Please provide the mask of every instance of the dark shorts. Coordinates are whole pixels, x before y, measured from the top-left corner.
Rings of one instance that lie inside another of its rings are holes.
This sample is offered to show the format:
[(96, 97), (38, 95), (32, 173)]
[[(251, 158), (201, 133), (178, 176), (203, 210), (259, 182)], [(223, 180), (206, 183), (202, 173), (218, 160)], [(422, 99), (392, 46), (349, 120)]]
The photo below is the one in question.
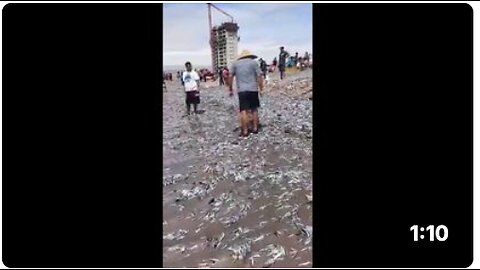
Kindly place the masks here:
[(190, 92), (186, 92), (186, 103), (189, 104), (199, 104), (200, 102), (200, 100), (199, 91), (188, 91)]
[(285, 65), (279, 65), (278, 67), (280, 71), (283, 71), (281, 72), (285, 71)]
[(249, 110), (256, 110), (259, 106), (260, 108), (259, 96), (257, 91), (253, 92), (240, 92), (238, 93), (239, 99), (239, 103), (240, 111)]

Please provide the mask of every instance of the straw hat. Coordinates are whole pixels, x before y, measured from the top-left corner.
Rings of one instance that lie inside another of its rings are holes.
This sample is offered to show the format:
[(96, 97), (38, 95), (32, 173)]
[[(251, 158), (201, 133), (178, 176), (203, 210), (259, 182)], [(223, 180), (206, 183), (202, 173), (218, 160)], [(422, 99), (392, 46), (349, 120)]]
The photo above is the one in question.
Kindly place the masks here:
[(242, 51), (239, 56), (237, 60), (245, 58), (250, 58), (254, 59), (258, 57), (257, 56), (252, 54), (249, 50), (242, 50)]

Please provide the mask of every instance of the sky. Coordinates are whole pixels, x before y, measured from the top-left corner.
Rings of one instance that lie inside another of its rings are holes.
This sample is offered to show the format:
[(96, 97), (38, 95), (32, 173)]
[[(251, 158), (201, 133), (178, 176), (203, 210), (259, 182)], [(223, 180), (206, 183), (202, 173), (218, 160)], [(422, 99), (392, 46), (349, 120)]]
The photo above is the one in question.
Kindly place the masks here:
[[(298, 52), (301, 56), (307, 51), (312, 54), (312, 4), (281, 4), (277, 3), (253, 4), (227, 4), (217, 3), (216, 6), (233, 16), (235, 21), (239, 26), (240, 41), (238, 45), (238, 54), (244, 49), (248, 49), (257, 56), (266, 59), (269, 64), (279, 52), (279, 47), (283, 46), (292, 55)], [(207, 4), (164, 4), (163, 15), (163, 65), (182, 65), (187, 61), (191, 61), (193, 66), (211, 66), (211, 59), (209, 42), (208, 17), (208, 11)], [(212, 7), (213, 24), (218, 25), (230, 19)]]

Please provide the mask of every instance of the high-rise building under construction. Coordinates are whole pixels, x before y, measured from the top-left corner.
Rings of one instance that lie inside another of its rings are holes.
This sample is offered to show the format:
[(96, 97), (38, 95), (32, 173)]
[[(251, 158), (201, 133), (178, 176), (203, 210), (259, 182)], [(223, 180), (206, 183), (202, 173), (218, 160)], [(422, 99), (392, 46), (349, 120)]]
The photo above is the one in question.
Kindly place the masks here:
[(213, 68), (216, 70), (223, 67), (229, 67), (233, 61), (235, 61), (238, 55), (238, 47), (237, 45), (239, 40), (238, 33), (239, 28), (237, 24), (232, 22), (226, 22), (218, 26), (212, 27), (212, 56)]

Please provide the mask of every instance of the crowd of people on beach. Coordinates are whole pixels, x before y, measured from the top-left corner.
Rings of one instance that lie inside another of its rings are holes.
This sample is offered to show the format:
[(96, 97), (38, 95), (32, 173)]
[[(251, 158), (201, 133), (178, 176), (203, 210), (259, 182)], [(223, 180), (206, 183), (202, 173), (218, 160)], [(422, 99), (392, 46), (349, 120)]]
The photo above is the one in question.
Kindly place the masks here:
[[(276, 57), (268, 64), (265, 59), (259, 58), (257, 62), (264, 78), (267, 79), (268, 73), (274, 73), (278, 70), (280, 74), (280, 79), (284, 79), (286, 67), (290, 69), (295, 68), (301, 71), (312, 67), (311, 54), (306, 51), (302, 57), (297, 51), (294, 55), (290, 55), (288, 51), (287, 52), (283, 46), (280, 48), (280, 52), (278, 58)], [(218, 67), (216, 72), (206, 68), (198, 69), (192, 69), (199, 75), (199, 80), (203, 82), (212, 81), (218, 81), (220, 86), (225, 85), (229, 74), (229, 68), (225, 66), (226, 67)], [(172, 73), (163, 73), (163, 81), (173, 81), (173, 77)], [(180, 82), (183, 86), (182, 74), (187, 70), (180, 70), (182, 71), (177, 71), (176, 80)]]
[[(280, 79), (283, 79), (285, 76), (285, 72), (286, 68), (295, 68), (301, 71), (307, 68), (312, 68), (311, 55), (307, 52), (305, 52), (304, 56), (299, 56), (299, 53), (297, 51), (293, 56), (282, 46), (280, 49), (279, 58), (275, 57), (270, 66), (263, 62), (263, 70), (268, 70), (268, 72), (273, 73), (278, 69), (280, 73)], [(263, 59), (260, 59), (261, 61), (260, 65), (262, 66)]]
[(172, 73), (169, 73), (163, 72), (163, 80), (166, 81), (173, 81), (173, 77)]
[[(237, 60), (232, 63), (230, 67), (218, 67), (215, 73), (205, 68), (199, 70), (193, 69), (191, 62), (185, 62), (185, 70), (181, 71), (177, 71), (177, 80), (179, 80), (184, 88), (186, 96), (187, 115), (190, 115), (191, 105), (193, 105), (193, 113), (197, 114), (197, 107), (200, 102), (200, 82), (210, 80), (216, 81), (218, 78), (220, 86), (227, 86), (229, 91), (229, 95), (233, 97), (233, 84), (234, 78), (236, 79), (241, 125), (241, 137), (246, 137), (251, 133), (258, 134), (258, 125), (259, 121), (258, 116), (257, 109), (260, 105), (259, 98), (262, 94), (265, 82), (268, 78), (267, 74), (279, 71), (281, 80), (285, 79), (285, 72), (287, 68), (294, 68), (301, 70), (312, 67), (311, 54), (305, 52), (304, 56), (299, 56), (298, 51), (292, 57), (282, 45), (279, 52), (278, 61), (276, 56), (269, 65), (262, 57), (257, 60), (258, 57), (247, 50), (242, 51)], [(164, 73), (164, 88), (166, 79), (172, 81), (172, 73)], [(253, 127), (250, 131), (247, 127), (249, 116), (251, 116), (253, 123)]]

